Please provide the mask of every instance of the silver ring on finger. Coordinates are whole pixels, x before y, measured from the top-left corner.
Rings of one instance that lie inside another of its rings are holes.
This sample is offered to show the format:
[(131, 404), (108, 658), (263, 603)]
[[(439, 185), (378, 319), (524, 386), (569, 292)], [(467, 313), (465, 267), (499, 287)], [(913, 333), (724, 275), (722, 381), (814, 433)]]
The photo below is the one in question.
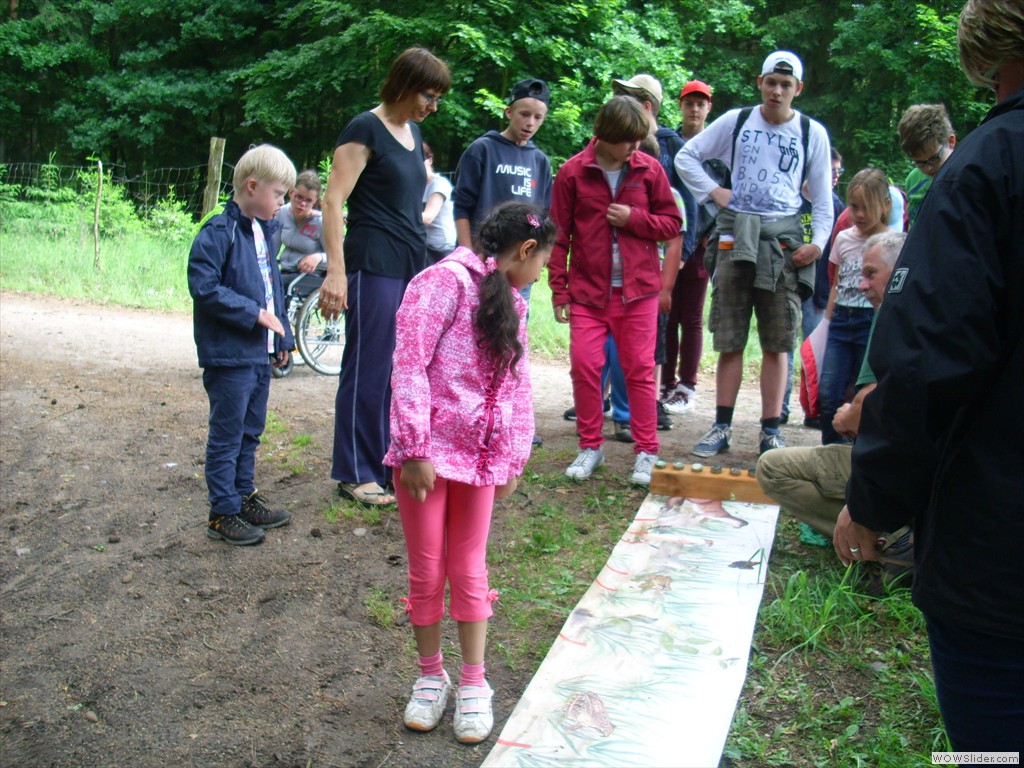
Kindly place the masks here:
[(852, 553), (857, 553), (861, 550), (860, 549), (859, 547), (850, 547), (849, 551)]

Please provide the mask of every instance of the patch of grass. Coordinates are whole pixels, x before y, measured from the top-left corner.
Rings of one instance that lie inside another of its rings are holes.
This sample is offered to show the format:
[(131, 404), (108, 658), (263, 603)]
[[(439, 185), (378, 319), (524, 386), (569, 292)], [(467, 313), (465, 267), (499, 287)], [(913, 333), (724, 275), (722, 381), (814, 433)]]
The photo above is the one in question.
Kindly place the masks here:
[(382, 589), (374, 589), (364, 602), (370, 621), (377, 626), (383, 628), (389, 628), (394, 625), (396, 608), (393, 601), (387, 591)]
[(492, 538), (489, 559), (491, 582), (500, 592), (502, 621), (511, 632), (511, 637), (499, 639), (492, 646), (514, 668), (535, 665), (542, 659), (565, 619), (603, 566), (625, 523), (622, 507), (640, 504), (633, 499), (621, 505), (611, 505), (606, 498), (624, 495), (597, 486), (592, 503), (581, 511), (568, 495), (562, 504), (556, 491), (571, 480), (549, 476), (536, 476), (536, 482), (556, 492), (539, 494), (554, 499), (542, 504), (497, 511), (496, 518), (501, 520), (502, 536)]
[(912, 606), (908, 590), (897, 590), (877, 598), (863, 593), (855, 581), (856, 570), (839, 567), (831, 550), (805, 547), (797, 543), (796, 529), (790, 520), (780, 519), (769, 575), (757, 625), (747, 677), (727, 743), (722, 765), (731, 768), (760, 768), (764, 766), (884, 766), (891, 768), (930, 764), (930, 752), (946, 748), (930, 673), (928, 646), (920, 613)]

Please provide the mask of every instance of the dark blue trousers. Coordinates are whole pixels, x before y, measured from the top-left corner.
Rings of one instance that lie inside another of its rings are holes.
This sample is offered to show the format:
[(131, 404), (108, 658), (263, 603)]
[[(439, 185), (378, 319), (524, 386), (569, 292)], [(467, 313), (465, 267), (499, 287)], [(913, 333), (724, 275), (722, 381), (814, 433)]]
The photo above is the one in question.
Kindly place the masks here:
[(396, 315), (408, 283), (405, 279), (384, 277), (359, 271), (348, 276), (348, 309), (345, 316), (346, 341), (336, 399), (333, 459), (331, 476), (335, 481), (361, 484), (375, 481), (383, 487), (390, 479), (390, 470), (381, 463), (390, 443), (390, 417), (392, 358), (396, 341)]
[(819, 396), (822, 431), (822, 445), (846, 442), (845, 438), (833, 429), (832, 422), (839, 407), (845, 402), (847, 390), (857, 379), (862, 365), (868, 342), (873, 314), (873, 309), (836, 306), (829, 327), (828, 341), (821, 370), (819, 374)]
[(203, 370), (203, 381), (210, 403), (209, 430), (206, 455), (205, 474), (212, 515), (230, 515), (240, 513), (242, 496), (254, 491), (255, 453), (265, 427), (272, 366), (263, 364), (237, 367), (208, 367)]
[(925, 615), (939, 706), (953, 751), (960, 752), (1024, 752), (1024, 641), (980, 633)]

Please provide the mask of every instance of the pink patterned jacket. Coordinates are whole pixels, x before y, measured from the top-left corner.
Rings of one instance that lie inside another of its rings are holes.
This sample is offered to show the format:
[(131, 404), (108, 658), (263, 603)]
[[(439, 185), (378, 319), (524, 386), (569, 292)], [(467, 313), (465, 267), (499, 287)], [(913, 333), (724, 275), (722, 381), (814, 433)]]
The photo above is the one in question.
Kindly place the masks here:
[[(409, 284), (397, 316), (397, 331), (392, 378), (391, 443), (383, 463), (396, 468), (409, 459), (431, 460), (438, 477), (477, 486), (502, 485), (521, 474), (529, 457), (534, 430), (533, 404), (527, 353), (514, 370), (495, 378), (495, 367), (477, 343), (474, 315), (479, 303), (479, 285), (497, 266), (492, 258), (485, 263), (471, 250), (462, 247), (415, 277)], [(510, 286), (520, 319), (519, 339), (525, 351), (529, 348), (525, 323), (526, 303)]]

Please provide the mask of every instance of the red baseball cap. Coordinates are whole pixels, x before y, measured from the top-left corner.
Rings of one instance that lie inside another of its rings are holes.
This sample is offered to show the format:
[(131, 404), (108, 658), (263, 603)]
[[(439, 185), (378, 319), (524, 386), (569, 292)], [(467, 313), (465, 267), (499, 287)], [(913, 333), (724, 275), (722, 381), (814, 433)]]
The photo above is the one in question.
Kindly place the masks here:
[(699, 80), (694, 80), (686, 83), (679, 94), (679, 99), (681, 99), (687, 95), (692, 93), (696, 93), (704, 95), (710, 100), (712, 99), (711, 89), (709, 85)]

